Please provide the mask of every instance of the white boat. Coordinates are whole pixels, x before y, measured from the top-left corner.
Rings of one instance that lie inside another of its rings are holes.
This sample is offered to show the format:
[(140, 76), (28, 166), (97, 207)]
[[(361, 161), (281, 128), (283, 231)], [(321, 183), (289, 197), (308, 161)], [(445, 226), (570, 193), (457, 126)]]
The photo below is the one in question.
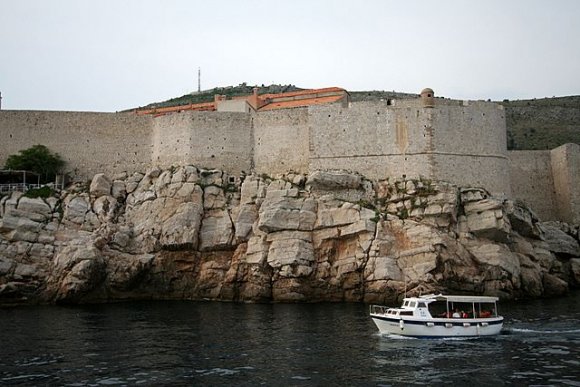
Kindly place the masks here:
[(503, 325), (503, 317), (498, 315), (496, 302), (498, 301), (498, 297), (478, 296), (469, 296), (437, 295), (430, 294), (422, 296), (405, 298), (400, 308), (389, 308), (384, 306), (370, 305), (370, 316), (378, 328), (381, 334), (388, 334), (415, 337), (473, 337), (495, 335), (499, 334)]

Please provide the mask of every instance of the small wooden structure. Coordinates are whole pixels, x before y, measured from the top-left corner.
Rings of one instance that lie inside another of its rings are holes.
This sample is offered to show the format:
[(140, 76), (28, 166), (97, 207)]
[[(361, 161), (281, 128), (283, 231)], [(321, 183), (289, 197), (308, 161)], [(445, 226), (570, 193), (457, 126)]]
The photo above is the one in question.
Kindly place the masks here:
[(34, 188), (38, 188), (41, 186), (40, 181), (40, 175), (31, 171), (19, 170), (0, 170), (0, 194), (9, 193), (15, 191), (25, 192), (30, 189)]

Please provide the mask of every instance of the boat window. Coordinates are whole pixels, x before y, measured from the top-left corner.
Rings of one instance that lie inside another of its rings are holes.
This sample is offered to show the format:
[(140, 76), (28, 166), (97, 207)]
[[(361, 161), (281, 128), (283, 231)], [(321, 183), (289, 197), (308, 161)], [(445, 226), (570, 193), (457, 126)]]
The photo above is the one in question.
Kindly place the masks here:
[(412, 316), (413, 314), (413, 312), (411, 311), (402, 311), (401, 310), (400, 315), (408, 316)]
[(410, 307), (413, 308), (416, 306), (416, 302), (412, 301), (411, 303), (410, 301)]
[(427, 305), (423, 302), (419, 302), (418, 305), (419, 308), (425, 308), (426, 306)]
[(404, 307), (405, 305), (405, 307), (409, 305), (409, 301), (405, 301), (403, 305)]
[(429, 304), (428, 307), (430, 314), (434, 317), (446, 317), (447, 315), (447, 303), (444, 301), (436, 301)]

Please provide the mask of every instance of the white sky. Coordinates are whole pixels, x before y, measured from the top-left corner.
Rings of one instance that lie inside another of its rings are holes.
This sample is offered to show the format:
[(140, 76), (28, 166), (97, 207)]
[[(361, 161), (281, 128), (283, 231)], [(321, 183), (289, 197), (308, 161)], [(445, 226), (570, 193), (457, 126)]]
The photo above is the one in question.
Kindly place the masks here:
[(236, 0), (0, 0), (0, 89), (3, 109), (117, 111), (175, 97), (197, 90), (197, 68), (201, 68), (201, 89), (240, 84), (292, 84), (305, 88), (338, 86), (351, 90), (392, 90), (417, 93), (425, 87), (432, 87), (437, 95), (460, 99), (516, 99), (580, 94), (580, 1), (576, 0), (415, 0), (288, 0), (284, 1)]

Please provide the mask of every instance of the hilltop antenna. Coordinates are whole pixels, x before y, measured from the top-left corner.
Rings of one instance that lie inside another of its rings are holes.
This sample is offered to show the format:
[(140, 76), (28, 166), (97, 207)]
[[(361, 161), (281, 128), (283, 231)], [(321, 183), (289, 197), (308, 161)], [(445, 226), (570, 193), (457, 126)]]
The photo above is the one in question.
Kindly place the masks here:
[(199, 66), (198, 69), (198, 93), (201, 92), (201, 71)]

